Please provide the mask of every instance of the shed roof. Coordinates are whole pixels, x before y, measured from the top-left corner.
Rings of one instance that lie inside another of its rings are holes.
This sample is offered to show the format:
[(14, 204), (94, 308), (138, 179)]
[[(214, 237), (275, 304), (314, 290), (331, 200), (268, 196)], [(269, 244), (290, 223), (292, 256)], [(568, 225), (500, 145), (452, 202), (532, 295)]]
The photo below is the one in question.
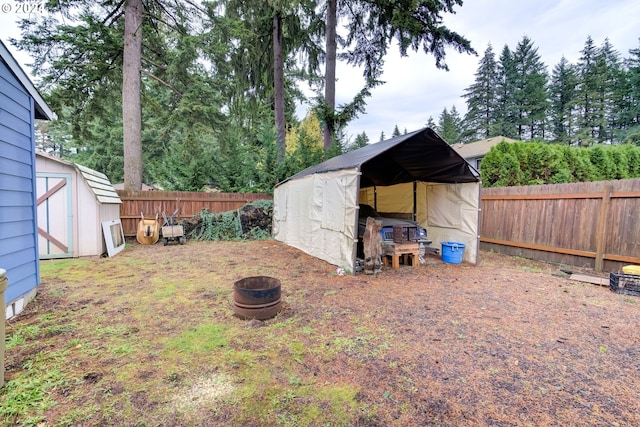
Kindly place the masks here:
[(477, 182), (480, 180), (476, 171), (432, 129), (424, 128), (419, 130), (387, 140), (368, 145), (362, 148), (348, 152), (306, 169), (292, 176), (278, 185), (313, 174), (355, 168), (361, 171), (360, 187), (385, 186), (416, 181), (447, 183)]
[(81, 165), (58, 158), (42, 152), (37, 152), (36, 155), (41, 156), (48, 159), (74, 168), (84, 180), (95, 196), (98, 202), (106, 204), (122, 204), (121, 199), (105, 174)]
[(27, 75), (1, 40), (0, 41), (0, 59), (4, 61), (8, 67), (29, 94), (34, 99), (35, 107), (35, 119), (51, 120), (55, 120), (57, 117), (44, 100)]
[(503, 141), (510, 142), (515, 142), (516, 140), (502, 136), (496, 136), (488, 139), (481, 140), (466, 144), (456, 144), (451, 146), (464, 158), (468, 159), (480, 157), (486, 155), (492, 147)]

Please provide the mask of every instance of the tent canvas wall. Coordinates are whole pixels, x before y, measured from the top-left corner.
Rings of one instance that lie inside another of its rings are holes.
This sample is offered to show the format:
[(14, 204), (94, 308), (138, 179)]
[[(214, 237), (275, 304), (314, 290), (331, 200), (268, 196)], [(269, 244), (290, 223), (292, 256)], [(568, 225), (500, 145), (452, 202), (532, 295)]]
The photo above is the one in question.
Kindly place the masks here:
[(10, 318), (21, 312), (26, 304), (35, 294), (36, 288), (40, 281), (39, 270), (37, 240), (36, 203), (35, 138), (34, 124), (36, 119), (47, 120), (55, 119), (55, 115), (49, 108), (28, 77), (15, 60), (2, 41), (0, 41), (0, 268), (5, 269), (8, 286), (5, 295), (5, 318)]
[(39, 250), (41, 259), (102, 255), (107, 250), (103, 236), (102, 222), (119, 220), (121, 200), (106, 175), (86, 167), (39, 152), (36, 156)]
[(328, 160), (303, 171), (278, 184), (274, 191), (274, 214), (273, 232), (276, 239), (338, 266), (353, 269), (356, 255), (358, 210), (361, 203), (373, 206), (381, 213), (405, 214), (410, 216), (428, 231), (430, 239), (438, 246), (442, 240), (465, 243), (464, 261), (477, 264), (478, 248), (478, 224), (480, 189), (480, 178), (473, 168), (431, 129), (425, 128), (414, 132), (373, 144)]

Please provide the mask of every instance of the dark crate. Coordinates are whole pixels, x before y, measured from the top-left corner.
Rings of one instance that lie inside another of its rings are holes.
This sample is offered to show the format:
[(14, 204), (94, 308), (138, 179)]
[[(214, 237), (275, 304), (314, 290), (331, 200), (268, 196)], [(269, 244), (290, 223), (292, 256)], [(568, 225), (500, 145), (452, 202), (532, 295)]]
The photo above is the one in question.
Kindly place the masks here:
[(610, 290), (620, 294), (633, 295), (640, 296), (640, 275), (618, 273), (610, 272)]
[(403, 226), (393, 225), (393, 242), (398, 243), (417, 242), (419, 239), (419, 232), (417, 226)]

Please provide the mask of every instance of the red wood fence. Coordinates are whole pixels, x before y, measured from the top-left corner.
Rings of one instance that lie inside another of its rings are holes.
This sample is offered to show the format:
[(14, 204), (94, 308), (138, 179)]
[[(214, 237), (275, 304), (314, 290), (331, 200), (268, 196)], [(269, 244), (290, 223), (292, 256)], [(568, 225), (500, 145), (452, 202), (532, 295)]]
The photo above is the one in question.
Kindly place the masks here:
[(623, 264), (640, 264), (640, 179), (517, 187), (483, 188), (481, 194), (481, 247), (503, 253), (562, 264), (589, 267), (599, 271), (618, 271)]

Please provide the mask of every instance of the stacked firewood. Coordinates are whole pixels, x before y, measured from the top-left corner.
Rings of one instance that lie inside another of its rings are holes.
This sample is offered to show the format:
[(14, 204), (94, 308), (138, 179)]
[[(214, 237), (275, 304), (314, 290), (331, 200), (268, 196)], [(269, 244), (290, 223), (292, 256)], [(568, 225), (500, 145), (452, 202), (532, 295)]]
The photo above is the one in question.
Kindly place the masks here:
[(237, 210), (215, 213), (204, 210), (190, 218), (184, 219), (183, 224), (185, 235), (192, 239), (199, 240), (223, 240), (246, 239), (263, 239), (271, 236), (272, 228), (272, 202), (263, 200), (248, 204)]

